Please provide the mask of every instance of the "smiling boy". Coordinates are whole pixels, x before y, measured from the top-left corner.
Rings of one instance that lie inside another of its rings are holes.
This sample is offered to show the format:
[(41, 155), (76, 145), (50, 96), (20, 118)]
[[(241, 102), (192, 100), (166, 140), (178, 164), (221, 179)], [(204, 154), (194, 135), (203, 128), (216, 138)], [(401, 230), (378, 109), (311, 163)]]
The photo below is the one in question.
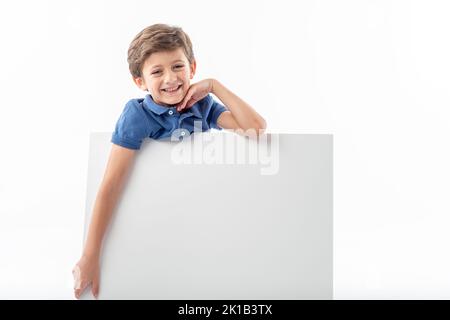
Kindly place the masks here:
[[(238, 130), (245, 135), (253, 136), (263, 133), (266, 127), (266, 122), (253, 108), (233, 93), (216, 79), (205, 79), (191, 85), (190, 81), (194, 77), (196, 70), (196, 62), (189, 37), (181, 28), (162, 24), (156, 24), (146, 28), (136, 35), (130, 45), (128, 52), (128, 62), (133, 81), (141, 89), (149, 93), (143, 98), (131, 99), (126, 105), (116, 124), (111, 140), (112, 146), (105, 173), (97, 195), (93, 210), (92, 217), (82, 255), (72, 271), (75, 281), (74, 292), (77, 299), (89, 285), (92, 285), (92, 293), (97, 298), (99, 292), (100, 274), (100, 255), (104, 234), (136, 153), (145, 138), (162, 139), (170, 136), (177, 129), (184, 129), (192, 133), (194, 129), (194, 122), (201, 122), (202, 132), (213, 128)], [(213, 99), (210, 93), (218, 97), (223, 105)]]
[[(132, 149), (139, 149), (143, 139), (147, 138), (160, 139), (170, 136), (174, 130), (181, 128), (193, 133), (194, 121), (202, 121), (202, 132), (212, 128), (219, 129), (241, 129), (245, 131), (252, 129), (259, 132), (265, 129), (265, 121), (255, 110), (225, 87), (218, 81), (214, 79), (205, 79), (190, 86), (190, 80), (194, 77), (196, 70), (196, 63), (190, 39), (180, 28), (157, 24), (149, 27), (140, 32), (131, 43), (128, 53), (128, 61), (133, 80), (140, 89), (150, 93), (143, 99), (133, 99), (129, 101), (117, 123), (116, 128), (111, 141), (115, 144)], [(211, 97), (210, 93), (214, 94), (223, 102), (225, 106), (217, 102)]]

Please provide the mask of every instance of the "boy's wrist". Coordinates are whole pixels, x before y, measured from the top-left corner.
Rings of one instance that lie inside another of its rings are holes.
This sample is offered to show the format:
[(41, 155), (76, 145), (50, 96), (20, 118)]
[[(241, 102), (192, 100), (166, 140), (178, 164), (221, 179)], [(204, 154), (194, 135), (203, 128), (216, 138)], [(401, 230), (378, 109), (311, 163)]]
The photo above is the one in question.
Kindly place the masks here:
[(98, 261), (100, 260), (100, 256), (96, 254), (93, 255), (89, 254), (83, 254), (82, 257), (82, 259), (85, 259), (87, 261)]
[(82, 255), (83, 256), (87, 258), (91, 259), (93, 258), (98, 259), (100, 255), (100, 251), (98, 250), (85, 250)]
[(217, 80), (212, 78), (210, 79), (211, 83), (211, 90), (210, 92), (214, 94), (215, 94), (215, 89), (217, 86)]

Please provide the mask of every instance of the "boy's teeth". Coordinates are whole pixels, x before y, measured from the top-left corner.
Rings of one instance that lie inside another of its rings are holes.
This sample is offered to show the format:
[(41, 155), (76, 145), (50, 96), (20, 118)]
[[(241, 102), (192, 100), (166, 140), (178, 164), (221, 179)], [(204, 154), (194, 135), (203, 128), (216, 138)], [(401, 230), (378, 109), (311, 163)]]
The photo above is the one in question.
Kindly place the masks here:
[(176, 87), (175, 87), (171, 89), (170, 89), (165, 88), (167, 89), (163, 89), (164, 91), (171, 92), (175, 91), (180, 87), (178, 86)]

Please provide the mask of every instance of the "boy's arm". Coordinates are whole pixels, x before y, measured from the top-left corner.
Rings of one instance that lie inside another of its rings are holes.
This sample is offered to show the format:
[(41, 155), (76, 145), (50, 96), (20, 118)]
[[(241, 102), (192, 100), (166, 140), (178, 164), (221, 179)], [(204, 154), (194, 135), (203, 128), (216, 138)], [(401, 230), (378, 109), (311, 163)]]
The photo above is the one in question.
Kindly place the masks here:
[(115, 206), (121, 192), (136, 152), (133, 150), (112, 144), (110, 155), (102, 182), (97, 195), (93, 210), (90, 224), (83, 254), (97, 258), (99, 258), (100, 254), (103, 237)]
[(255, 129), (257, 134), (263, 133), (266, 128), (266, 123), (263, 117), (258, 114), (253, 108), (219, 82), (218, 80), (212, 79), (212, 88), (211, 92), (218, 97), (229, 110), (222, 113), (217, 120), (217, 124), (222, 128), (227, 129), (242, 129), (245, 131), (249, 129)]
[(79, 298), (85, 289), (92, 283), (92, 292), (96, 299), (99, 291), (100, 270), (99, 264), (102, 242), (106, 230), (118, 199), (131, 167), (136, 151), (113, 144), (103, 179), (96, 197), (88, 232), (82, 256), (72, 271), (74, 276), (75, 284), (74, 291), (76, 298)]

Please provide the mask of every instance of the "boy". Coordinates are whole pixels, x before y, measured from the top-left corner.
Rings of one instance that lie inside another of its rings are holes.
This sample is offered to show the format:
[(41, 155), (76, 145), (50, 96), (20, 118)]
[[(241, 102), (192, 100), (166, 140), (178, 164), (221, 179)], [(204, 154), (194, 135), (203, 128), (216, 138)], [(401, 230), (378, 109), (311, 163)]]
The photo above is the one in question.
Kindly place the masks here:
[[(136, 153), (145, 138), (161, 139), (171, 136), (172, 132), (180, 128), (187, 129), (191, 134), (194, 130), (194, 122), (201, 122), (202, 132), (212, 128), (242, 130), (251, 135), (263, 133), (266, 126), (265, 120), (252, 108), (215, 79), (206, 79), (191, 85), (190, 80), (194, 77), (196, 65), (191, 42), (187, 34), (180, 28), (163, 24), (156, 24), (143, 29), (131, 42), (128, 52), (128, 62), (133, 81), (141, 89), (150, 93), (143, 99), (132, 99), (126, 105), (116, 125), (111, 141), (113, 143), (106, 170), (94, 204), (92, 218), (82, 256), (72, 271), (75, 279), (74, 294), (78, 299), (87, 286), (92, 285), (92, 293), (97, 299), (99, 290), (100, 269), (99, 264), (101, 248), (104, 234)], [(215, 102), (210, 94), (216, 95), (225, 105)]]

